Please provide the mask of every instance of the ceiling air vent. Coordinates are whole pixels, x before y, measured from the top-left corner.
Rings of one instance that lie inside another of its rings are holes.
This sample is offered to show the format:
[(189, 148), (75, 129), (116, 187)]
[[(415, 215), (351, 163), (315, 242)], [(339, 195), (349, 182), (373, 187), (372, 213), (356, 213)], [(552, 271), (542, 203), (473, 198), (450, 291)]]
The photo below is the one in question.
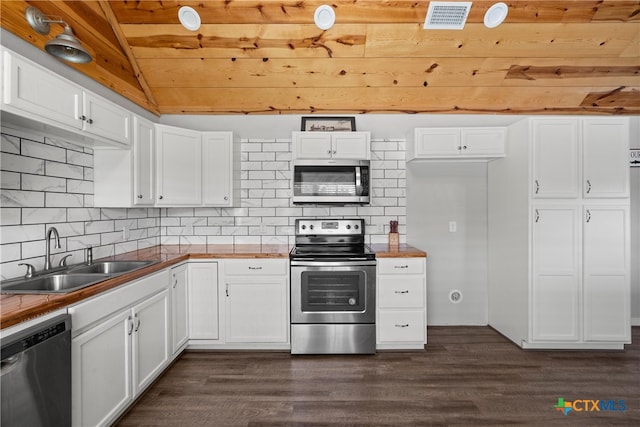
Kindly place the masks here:
[(472, 4), (472, 2), (442, 2), (430, 1), (423, 29), (430, 29), (453, 30), (459, 30), (463, 29)]

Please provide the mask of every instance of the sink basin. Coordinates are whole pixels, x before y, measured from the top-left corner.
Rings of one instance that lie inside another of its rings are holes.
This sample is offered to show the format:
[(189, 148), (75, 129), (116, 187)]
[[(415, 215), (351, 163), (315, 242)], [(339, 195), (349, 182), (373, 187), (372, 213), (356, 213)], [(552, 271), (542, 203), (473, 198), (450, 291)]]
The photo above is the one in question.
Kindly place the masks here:
[(85, 265), (72, 268), (67, 273), (71, 275), (84, 274), (104, 274), (113, 275), (122, 274), (142, 268), (155, 263), (155, 261), (99, 261), (89, 265)]
[(51, 275), (41, 276), (28, 279), (12, 280), (2, 285), (2, 293), (68, 293), (100, 282), (109, 279), (111, 276), (104, 274), (53, 274)]

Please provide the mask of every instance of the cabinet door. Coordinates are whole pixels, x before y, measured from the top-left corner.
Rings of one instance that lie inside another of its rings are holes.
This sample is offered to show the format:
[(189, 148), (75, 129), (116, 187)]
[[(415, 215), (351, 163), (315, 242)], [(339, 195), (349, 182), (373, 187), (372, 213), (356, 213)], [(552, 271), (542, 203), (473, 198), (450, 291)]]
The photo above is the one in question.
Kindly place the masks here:
[(574, 119), (533, 119), (533, 160), (532, 193), (534, 198), (576, 198), (580, 196), (579, 185), (579, 132), (578, 121)]
[(583, 197), (588, 198), (629, 198), (629, 119), (607, 118), (598, 118), (596, 119), (585, 119), (583, 123)]
[(133, 378), (136, 395), (152, 382), (158, 375), (169, 358), (170, 341), (169, 308), (169, 290), (165, 289), (160, 293), (133, 307), (132, 311), (134, 328), (133, 335)]
[(132, 328), (130, 311), (126, 310), (114, 316), (92, 329), (72, 339), (72, 426), (97, 426), (108, 425), (111, 420), (132, 401), (131, 370), (131, 342), (130, 335)]
[(579, 339), (580, 266), (579, 251), (580, 225), (578, 207), (551, 207), (537, 206), (534, 211), (533, 238), (533, 280), (531, 297), (532, 337), (534, 341), (574, 341)]
[(188, 289), (189, 339), (211, 339), (215, 340), (219, 339), (219, 321), (218, 298), (218, 265), (214, 262), (206, 263), (188, 263)]
[(172, 291), (171, 299), (172, 301), (172, 351), (174, 355), (188, 341), (188, 313), (187, 311), (188, 297), (187, 264), (182, 265), (171, 269)]
[(232, 206), (232, 195), (233, 175), (232, 177), (233, 153), (231, 133), (215, 132), (203, 133), (203, 204), (213, 206)]
[(369, 134), (364, 132), (337, 132), (331, 135), (332, 139), (332, 157), (339, 159), (370, 159), (370, 143)]
[(224, 294), (226, 314), (226, 342), (246, 343), (267, 342), (288, 342), (288, 314), (287, 283), (286, 278), (271, 277), (266, 279), (232, 277), (226, 279)]
[(139, 117), (134, 117), (133, 123), (134, 127), (134, 186), (133, 203), (136, 205), (153, 205), (155, 200), (154, 196), (155, 180), (155, 170), (154, 166), (155, 160), (155, 143), (154, 124)]
[(614, 207), (596, 206), (586, 206), (584, 214), (584, 311), (585, 341), (630, 341), (630, 268), (629, 207), (625, 206)]
[(331, 135), (328, 133), (304, 132), (293, 132), (293, 148), (294, 158), (307, 158), (314, 159), (331, 158), (332, 146)]
[(429, 128), (427, 129), (416, 129), (415, 134), (415, 156), (418, 158), (441, 157), (459, 156), (462, 149), (461, 138), (461, 131), (457, 128)]
[(127, 110), (111, 102), (87, 92), (83, 92), (83, 130), (94, 135), (98, 136), (127, 145), (131, 145), (131, 113)]
[(505, 152), (506, 130), (503, 128), (470, 128), (461, 130), (462, 144), (462, 148), (461, 152), (463, 156), (494, 157), (505, 157)]
[(2, 102), (25, 112), (33, 118), (42, 118), (46, 120), (66, 125), (76, 129), (82, 129), (81, 112), (82, 90), (73, 84), (51, 72), (4, 50), (3, 54), (4, 64), (4, 96)]
[(202, 201), (202, 169), (202, 146), (200, 133), (183, 129), (158, 125), (156, 129), (157, 147), (157, 205), (200, 205)]

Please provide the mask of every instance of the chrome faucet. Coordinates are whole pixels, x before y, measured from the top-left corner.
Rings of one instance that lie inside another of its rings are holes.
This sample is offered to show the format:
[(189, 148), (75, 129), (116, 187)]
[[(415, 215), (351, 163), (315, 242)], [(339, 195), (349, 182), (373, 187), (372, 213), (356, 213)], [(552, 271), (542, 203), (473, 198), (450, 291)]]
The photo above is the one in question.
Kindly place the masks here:
[(61, 248), (59, 236), (57, 229), (54, 227), (50, 227), (46, 233), (46, 250), (45, 259), (44, 270), (48, 270), (51, 268), (50, 251), (50, 242), (52, 234), (54, 235), (55, 239), (55, 248)]

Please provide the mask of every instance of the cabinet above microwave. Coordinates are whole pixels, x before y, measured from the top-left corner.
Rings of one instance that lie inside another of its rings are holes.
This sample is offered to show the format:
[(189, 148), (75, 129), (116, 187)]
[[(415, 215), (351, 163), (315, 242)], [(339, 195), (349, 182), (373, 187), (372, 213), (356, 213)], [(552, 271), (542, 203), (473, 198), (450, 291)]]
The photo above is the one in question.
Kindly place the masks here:
[(371, 154), (370, 132), (305, 132), (301, 131), (292, 133), (293, 159), (343, 159), (370, 160)]

